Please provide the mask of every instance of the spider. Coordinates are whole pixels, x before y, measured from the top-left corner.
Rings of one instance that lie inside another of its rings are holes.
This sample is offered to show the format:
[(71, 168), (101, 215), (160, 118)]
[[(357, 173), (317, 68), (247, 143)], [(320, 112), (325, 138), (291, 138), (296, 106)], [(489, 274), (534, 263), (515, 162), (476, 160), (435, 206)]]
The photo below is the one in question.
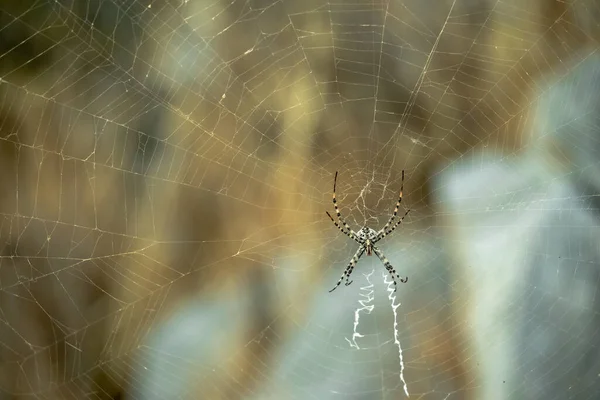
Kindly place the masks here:
[(358, 243), (360, 246), (350, 261), (344, 272), (333, 289), (328, 292), (333, 292), (341, 283), (346, 276), (346, 286), (350, 285), (353, 281), (348, 281), (358, 261), (365, 252), (370, 256), (375, 253), (390, 274), (395, 285), (394, 293), (397, 287), (396, 276), (403, 283), (408, 282), (408, 277), (401, 279), (389, 261), (375, 245), (378, 242), (392, 232), (399, 226), (410, 211), (410, 209), (406, 211), (403, 217), (399, 220), (391, 227), (390, 226), (396, 217), (402, 200), (404, 177), (404, 171), (402, 171), (402, 182), (399, 197), (392, 215), (390, 219), (381, 230), (377, 231), (369, 227), (364, 227), (357, 232), (353, 231), (343, 218), (338, 207), (335, 192), (338, 172), (336, 170), (334, 181), (333, 198), (333, 202), (338, 219), (341, 225), (335, 221), (328, 211), (325, 211), (331, 220), (340, 231)]

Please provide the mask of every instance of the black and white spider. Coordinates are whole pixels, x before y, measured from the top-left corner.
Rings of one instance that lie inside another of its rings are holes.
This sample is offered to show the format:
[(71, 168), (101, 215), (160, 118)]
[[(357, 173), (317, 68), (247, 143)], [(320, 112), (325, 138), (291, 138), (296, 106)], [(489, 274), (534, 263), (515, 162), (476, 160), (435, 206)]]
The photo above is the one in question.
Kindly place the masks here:
[(326, 210), (326, 213), (338, 229), (343, 233), (361, 245), (352, 258), (347, 267), (334, 288), (328, 292), (334, 291), (341, 283), (345, 276), (346, 279), (346, 286), (350, 285), (353, 281), (349, 281), (350, 276), (359, 259), (365, 252), (370, 256), (375, 253), (390, 274), (395, 286), (394, 292), (396, 290), (397, 283), (395, 277), (399, 278), (402, 283), (408, 282), (408, 277), (401, 279), (389, 261), (375, 245), (378, 242), (396, 229), (410, 211), (410, 209), (406, 211), (403, 217), (390, 227), (396, 216), (402, 200), (404, 177), (404, 171), (402, 171), (402, 182), (399, 197), (392, 215), (390, 219), (381, 230), (377, 231), (371, 228), (365, 226), (357, 232), (353, 231), (343, 218), (337, 205), (336, 194), (335, 192), (338, 172), (336, 171), (334, 180), (333, 201), (337, 217), (341, 224), (338, 224)]

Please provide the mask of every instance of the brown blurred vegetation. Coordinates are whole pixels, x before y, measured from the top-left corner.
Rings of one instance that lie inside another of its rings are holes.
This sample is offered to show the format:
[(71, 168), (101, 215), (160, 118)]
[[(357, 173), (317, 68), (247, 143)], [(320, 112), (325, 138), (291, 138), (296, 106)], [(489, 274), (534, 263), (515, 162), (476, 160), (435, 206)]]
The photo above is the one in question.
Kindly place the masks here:
[[(302, 301), (307, 286), (320, 281), (323, 268), (323, 204), (327, 204), (333, 171), (340, 169), (347, 178), (369, 166), (380, 176), (398, 176), (402, 168), (410, 178), (410, 205), (420, 211), (411, 228), (417, 232), (431, 225), (436, 206), (430, 203), (429, 179), (436, 171), (467, 152), (484, 146), (513, 154), (527, 141), (531, 107), (536, 95), (535, 78), (561, 73), (562, 61), (586, 48), (597, 48), (599, 33), (594, 21), (600, 10), (594, 1), (474, 1), (440, 2), (435, 8), (423, 0), (390, 2), (387, 14), (379, 9), (387, 4), (330, 3), (314, 0), (270, 3), (233, 1), (155, 2), (90, 2), (3, 2), (0, 6), (0, 216), (1, 259), (0, 270), (0, 390), (9, 398), (81, 399), (90, 393), (105, 399), (126, 393), (145, 334), (187, 298), (228, 291), (232, 295), (274, 286), (271, 263), (279, 250), (293, 248), (311, 261), (287, 293), (287, 302), (298, 305), (272, 323), (282, 304), (256, 304), (249, 308), (244, 331), (228, 333), (232, 365), (253, 364), (258, 357), (268, 366), (269, 348), (245, 344), (268, 325), (283, 341), (303, 318)], [(466, 399), (477, 378), (462, 355), (460, 332), (433, 324), (430, 337), (421, 336), (423, 351), (453, 370)], [(260, 383), (257, 369), (223, 369), (219, 380), (250, 390)], [(208, 399), (236, 397), (233, 392), (202, 389)], [(370, 28), (359, 25), (385, 23), (385, 41)], [(439, 315), (433, 320), (446, 321), (450, 315)]]

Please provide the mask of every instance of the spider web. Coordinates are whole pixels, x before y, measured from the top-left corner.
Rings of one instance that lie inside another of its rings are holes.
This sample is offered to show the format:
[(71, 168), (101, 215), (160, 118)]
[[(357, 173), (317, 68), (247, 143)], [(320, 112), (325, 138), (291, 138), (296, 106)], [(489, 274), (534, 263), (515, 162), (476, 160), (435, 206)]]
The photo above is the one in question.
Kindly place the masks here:
[[(479, 295), (495, 292), (506, 309), (518, 308), (524, 297), (511, 298), (493, 283), (502, 264), (468, 274), (459, 255), (480, 238), (452, 218), (475, 220), (483, 214), (486, 233), (498, 226), (493, 217), (502, 210), (545, 210), (543, 200), (520, 195), (539, 187), (532, 183), (489, 189), (481, 202), (502, 197), (501, 207), (464, 205), (466, 193), (478, 198), (454, 173), (476, 174), (503, 165), (515, 166), (521, 149), (538, 149), (541, 141), (529, 140), (532, 113), (548, 82), (566, 75), (589, 54), (577, 51), (590, 39), (589, 26), (574, 23), (569, 6), (591, 14), (584, 1), (542, 14), (536, 3), (455, 1), (433, 4), (423, 1), (229, 1), (53, 0), (0, 5), (0, 217), (0, 397), (49, 399), (174, 398), (327, 399), (388, 399), (517, 398), (524, 384), (518, 377), (537, 368), (517, 365), (496, 346), (486, 355), (482, 332), (513, 323), (514, 316), (477, 308)], [(365, 225), (378, 230), (387, 222), (400, 190), (402, 169), (407, 171), (402, 206), (413, 210), (400, 227), (378, 245), (400, 275), (411, 279), (391, 294), (389, 280), (377, 257), (362, 256), (353, 274), (354, 283), (328, 294), (358, 247), (326, 218), (335, 171), (338, 171), (337, 198), (345, 218), (355, 230)], [(570, 289), (558, 298), (536, 277), (521, 281), (521, 292), (545, 300), (544, 309), (523, 318), (542, 336), (571, 321), (563, 314), (550, 326), (538, 316), (555, 308), (577, 306), (578, 273), (568, 269), (563, 280)], [(513, 269), (529, 257), (555, 255), (551, 244), (540, 244), (541, 252), (515, 251), (510, 258)], [(555, 212), (570, 213), (559, 199), (586, 200), (590, 196), (549, 190)], [(575, 372), (562, 370), (548, 377), (539, 376), (564, 389)], [(573, 174), (582, 173), (595, 164), (589, 159), (586, 164), (567, 163)], [(591, 263), (578, 249), (565, 256), (576, 264)], [(544, 223), (511, 221), (517, 233)], [(469, 334), (475, 321), (484, 321), (479, 336)], [(506, 286), (521, 280), (517, 273), (507, 275)], [(448, 238), (448, 225), (459, 225), (456, 236)], [(561, 328), (576, 337), (576, 323)], [(516, 349), (523, 358), (534, 344)], [(500, 321), (476, 319), (487, 312)], [(496, 355), (504, 360), (503, 368), (494, 368)], [(495, 343), (508, 344), (506, 331)], [(586, 346), (583, 337), (567, 343)]]

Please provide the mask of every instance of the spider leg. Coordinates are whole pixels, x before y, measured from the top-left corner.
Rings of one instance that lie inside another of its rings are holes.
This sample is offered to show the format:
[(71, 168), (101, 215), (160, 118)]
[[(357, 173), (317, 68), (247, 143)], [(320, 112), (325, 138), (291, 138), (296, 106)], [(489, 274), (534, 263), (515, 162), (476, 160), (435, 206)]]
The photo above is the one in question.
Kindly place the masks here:
[(342, 216), (337, 204), (336, 193), (336, 186), (338, 173), (337, 170), (335, 175), (334, 182), (334, 187), (333, 192), (332, 199), (336, 213), (338, 219), (347, 231), (351, 233), (355, 238), (359, 235), (357, 233), (353, 231)]
[(382, 233), (386, 231), (389, 226), (393, 221), (397, 215), (402, 199), (403, 194), (404, 174), (404, 170), (402, 170), (402, 178), (401, 187), (399, 195), (399, 197), (396, 204), (392, 215), (388, 221), (385, 225), (381, 230), (380, 232)]
[(394, 288), (394, 292), (396, 291), (397, 287), (396, 276), (402, 283), (406, 283), (408, 281), (408, 277), (404, 278), (400, 278), (400, 277), (396, 272), (394, 268), (389, 261), (378, 248), (374, 246), (373, 251), (378, 257), (384, 265), (387, 270), (390, 274), (394, 283), (395, 287)]
[(392, 232), (403, 222), (404, 218), (408, 215), (411, 210), (410, 209), (405, 212), (405, 213), (403, 217), (394, 224), (394, 226), (385, 230), (382, 229), (374, 240), (375, 243), (385, 237)]
[(346, 232), (332, 217), (329, 213), (329, 212), (326, 211), (326, 213), (338, 229), (343, 233), (349, 237), (357, 242), (357, 243), (362, 244), (362, 243), (354, 233), (353, 231), (349, 232)]
[(341, 283), (345, 276), (346, 278), (346, 286), (350, 285), (353, 281), (348, 281), (349, 278), (356, 264), (365, 251), (364, 247), (361, 246), (354, 255), (340, 278), (337, 282), (334, 288), (333, 288), (329, 291), (330, 293), (334, 291)]

